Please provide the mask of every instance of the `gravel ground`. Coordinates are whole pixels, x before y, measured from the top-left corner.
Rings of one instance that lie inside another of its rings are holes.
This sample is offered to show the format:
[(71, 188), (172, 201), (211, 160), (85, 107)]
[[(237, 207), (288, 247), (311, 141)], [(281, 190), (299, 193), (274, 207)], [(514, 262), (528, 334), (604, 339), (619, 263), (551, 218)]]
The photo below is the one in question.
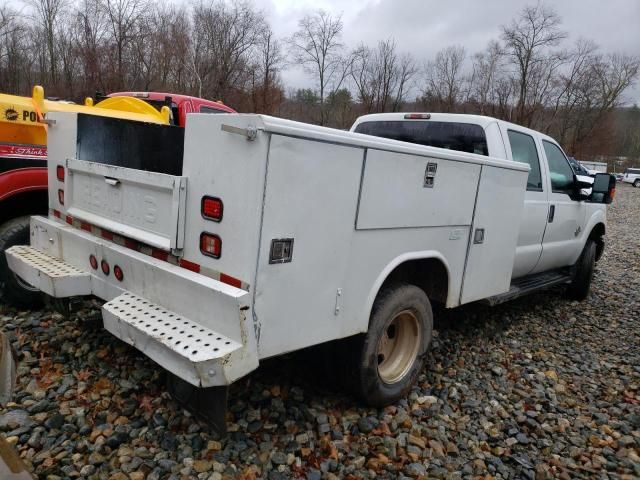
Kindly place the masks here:
[(580, 303), (565, 300), (560, 292), (547, 292), (494, 308), (470, 306), (437, 314), (435, 344), (426, 370), (407, 399), (383, 410), (366, 409), (335, 389), (330, 373), (319, 382), (312, 351), (268, 361), (246, 379), (234, 385), (229, 403), (229, 438), (217, 440), (165, 393), (161, 370), (134, 349), (118, 341), (89, 319), (96, 305), (88, 304), (74, 319), (66, 320), (48, 310), (32, 312), (1, 309), (1, 322), (21, 353), (20, 378), (14, 401), (0, 415), (0, 429), (40, 479), (78, 478), (124, 480), (255, 478), (390, 478), (415, 477), (456, 478), (640, 478), (640, 214), (640, 190), (622, 186), (610, 211), (607, 251), (597, 270), (590, 299)]

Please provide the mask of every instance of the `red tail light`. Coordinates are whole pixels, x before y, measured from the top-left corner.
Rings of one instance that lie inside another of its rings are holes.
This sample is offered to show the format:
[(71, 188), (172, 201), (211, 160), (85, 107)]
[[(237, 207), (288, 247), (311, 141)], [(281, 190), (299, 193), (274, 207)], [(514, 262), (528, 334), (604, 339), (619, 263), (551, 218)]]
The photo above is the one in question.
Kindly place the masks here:
[(105, 275), (109, 275), (110, 271), (110, 267), (108, 263), (104, 260), (102, 260), (101, 263), (101, 267), (102, 271)]
[(63, 205), (64, 205), (64, 190), (60, 189), (58, 191), (58, 199), (60, 204)]
[(223, 204), (221, 199), (214, 197), (210, 197), (206, 196), (202, 198), (201, 207), (201, 211), (202, 215), (205, 219), (212, 220), (218, 222), (222, 221), (223, 211)]
[(203, 232), (200, 237), (200, 249), (202, 254), (216, 258), (220, 258), (221, 254), (221, 249), (222, 243), (221, 238), (217, 235), (212, 234)]
[(91, 267), (95, 270), (97, 270), (98, 266), (98, 262), (96, 257), (92, 254), (89, 258)]
[(62, 182), (64, 182), (65, 176), (65, 169), (63, 166), (59, 165), (56, 168), (56, 175), (58, 180)]
[(114, 276), (115, 276), (118, 281), (122, 281), (124, 276), (123, 273), (122, 268), (117, 265), (115, 265), (113, 269)]

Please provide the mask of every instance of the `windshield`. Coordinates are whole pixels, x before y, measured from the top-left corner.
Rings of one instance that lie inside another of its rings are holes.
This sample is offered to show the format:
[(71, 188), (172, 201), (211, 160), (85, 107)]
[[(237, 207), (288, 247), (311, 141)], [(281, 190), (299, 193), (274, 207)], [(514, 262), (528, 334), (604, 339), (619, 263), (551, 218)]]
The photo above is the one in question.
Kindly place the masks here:
[(416, 121), (373, 121), (360, 123), (356, 128), (355, 132), (392, 139), (417, 144), (489, 156), (485, 133), (481, 126), (473, 124), (453, 122), (443, 122), (418, 120)]

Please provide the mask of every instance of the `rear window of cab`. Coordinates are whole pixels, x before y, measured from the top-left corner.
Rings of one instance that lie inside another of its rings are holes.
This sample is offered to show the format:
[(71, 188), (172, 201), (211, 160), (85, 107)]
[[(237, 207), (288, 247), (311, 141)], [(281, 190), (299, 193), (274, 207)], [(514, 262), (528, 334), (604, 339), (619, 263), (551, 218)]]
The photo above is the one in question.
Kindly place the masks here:
[(488, 156), (488, 148), (484, 129), (478, 125), (466, 123), (417, 120), (413, 121), (409, 120), (391, 121), (374, 121), (359, 123), (354, 132), (375, 136), (412, 143), (483, 155)]

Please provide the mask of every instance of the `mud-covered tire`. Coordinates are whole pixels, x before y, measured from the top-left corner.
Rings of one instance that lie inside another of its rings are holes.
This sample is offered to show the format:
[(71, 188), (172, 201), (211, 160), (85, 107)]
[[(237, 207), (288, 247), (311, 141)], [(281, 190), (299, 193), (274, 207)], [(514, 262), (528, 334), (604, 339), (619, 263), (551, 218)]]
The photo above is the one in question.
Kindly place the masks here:
[(39, 290), (32, 287), (15, 275), (8, 267), (5, 250), (15, 245), (29, 245), (29, 216), (23, 216), (8, 221), (0, 226), (0, 290), (3, 301), (19, 307), (27, 307), (31, 308), (41, 306), (43, 302), (43, 295)]
[(594, 270), (596, 258), (596, 244), (592, 239), (588, 239), (582, 252), (575, 266), (575, 271), (573, 279), (566, 292), (568, 297), (575, 300), (583, 300), (588, 297)]
[(388, 287), (379, 293), (373, 305), (368, 332), (353, 338), (347, 355), (351, 355), (351, 360), (345, 366), (349, 370), (350, 384), (356, 395), (367, 404), (376, 407), (381, 407), (394, 403), (407, 394), (419, 375), (423, 365), (425, 355), (432, 339), (433, 323), (433, 316), (429, 299), (423, 290), (413, 285), (401, 284)]

